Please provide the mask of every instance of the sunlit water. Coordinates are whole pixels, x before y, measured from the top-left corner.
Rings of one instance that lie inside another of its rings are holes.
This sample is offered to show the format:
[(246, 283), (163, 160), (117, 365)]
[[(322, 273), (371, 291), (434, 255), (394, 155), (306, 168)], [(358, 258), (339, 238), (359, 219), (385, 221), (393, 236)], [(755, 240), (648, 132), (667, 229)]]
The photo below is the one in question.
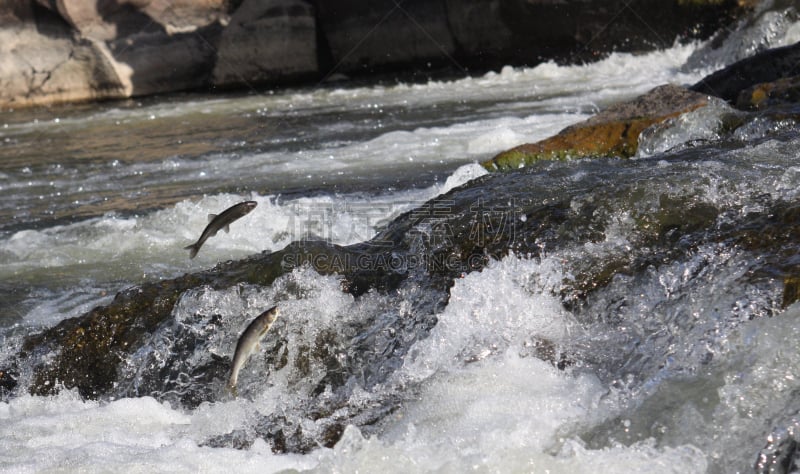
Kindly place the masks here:
[[(696, 258), (653, 269), (643, 277), (616, 280), (581, 313), (570, 313), (557, 295), (563, 281), (572, 279), (566, 263), (614, 254), (638, 244), (628, 239), (637, 218), (630, 209), (610, 210), (605, 239), (529, 260), (513, 254), (457, 281), (429, 336), (413, 343), (400, 367), (373, 391), (354, 391), (349, 406), (368, 405), (383, 397), (398, 397), (400, 405), (367, 434), (350, 425), (334, 448), (317, 447), (306, 454), (274, 454), (269, 442), (256, 437), (248, 449), (209, 446), (208, 440), (236, 430), (251, 432), (265, 413), (297, 414), (296, 396), (325, 374), (312, 373), (304, 381), (291, 366), (273, 370), (256, 356), (241, 374), (243, 397), (188, 408), (167, 402), (169, 394), (139, 393), (140, 397), (89, 401), (68, 390), (49, 398), (18, 393), (0, 404), (0, 470), (11, 472), (262, 472), (289, 470), (328, 472), (728, 472), (749, 470), (773, 425), (799, 410), (795, 369), (800, 361), (800, 308), (777, 309), (778, 284), (751, 285), (732, 291), (747, 274), (749, 253), (697, 247)], [(342, 245), (368, 240), (400, 214), (486, 173), (476, 163), (517, 144), (542, 139), (614, 102), (631, 98), (663, 83), (691, 84), (753, 44), (779, 45), (798, 40), (798, 26), (788, 21), (775, 33), (772, 22), (730, 39), (727, 57), (702, 51), (703, 45), (683, 45), (642, 55), (615, 54), (594, 64), (502, 70), (472, 78), (350, 87), (340, 85), (215, 97), (183, 96), (87, 106), (6, 112), (0, 115), (0, 341), (0, 362), (18, 347), (20, 337), (103, 304), (124, 287), (208, 268), (222, 261), (280, 249), (300, 238), (323, 238)], [(714, 140), (714, 122), (727, 106), (718, 103), (648, 137), (638, 156), (668, 194), (683, 186), (699, 201), (746, 212), (758, 212), (758, 195), (770, 194), (773, 200), (796, 202), (800, 176), (796, 124), (770, 122), (741, 132), (743, 140), (758, 138), (760, 143), (730, 152), (716, 151), (690, 165), (661, 155), (693, 140)], [(200, 289), (186, 292), (174, 309), (175, 326), (198, 331), (207, 352), (229, 358), (242, 327), (265, 306), (280, 298), (286, 322), (279, 324), (289, 351), (327, 331), (347, 331), (348, 322), (378, 315), (388, 304), (413, 305), (412, 296), (391, 299), (373, 291), (357, 299), (341, 291), (338, 278), (300, 268), (267, 288)], [(256, 210), (207, 242), (194, 261), (183, 248), (195, 240), (212, 214), (246, 198), (259, 202)], [(531, 353), (541, 339), (569, 349), (587, 362), (563, 370)], [(565, 188), (584, 182), (596, 164), (559, 164)], [(130, 371), (171, 347), (159, 345), (167, 331), (127, 362)], [(216, 314), (226, 322), (227, 330), (205, 332), (197, 316)], [(745, 154), (754, 156), (753, 170), (729, 182), (729, 175)], [(691, 170), (702, 184), (671, 184), (670, 175), (686, 175)], [(688, 328), (672, 319), (685, 312), (699, 320)], [(636, 305), (616, 306), (617, 294), (633, 295)], [(615, 361), (631, 365), (625, 370), (609, 370)], [(682, 339), (667, 338), (674, 324)], [(667, 353), (665, 369), (653, 360)]]

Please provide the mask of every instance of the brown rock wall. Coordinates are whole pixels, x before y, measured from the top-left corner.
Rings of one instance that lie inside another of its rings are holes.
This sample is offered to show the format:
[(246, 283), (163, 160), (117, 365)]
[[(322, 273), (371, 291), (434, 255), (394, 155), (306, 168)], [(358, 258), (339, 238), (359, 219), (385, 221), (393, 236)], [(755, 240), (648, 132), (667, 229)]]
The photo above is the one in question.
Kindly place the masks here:
[(736, 0), (699, 1), (647, 0), (632, 3), (621, 0), (578, 0), (571, 2), (540, 0), (411, 0), (396, 2), (389, 0), (343, 0), (335, 2), (308, 0), (7, 0), (0, 5), (0, 86), (0, 108), (102, 98), (118, 98), (191, 89), (211, 89), (218, 86), (255, 88), (261, 84), (323, 79), (335, 72), (353, 74), (402, 69), (427, 70), (435, 68), (491, 68), (506, 64), (532, 65), (546, 59), (581, 60), (596, 58), (611, 51), (634, 51), (670, 46), (677, 35), (684, 38), (708, 35), (743, 11)]

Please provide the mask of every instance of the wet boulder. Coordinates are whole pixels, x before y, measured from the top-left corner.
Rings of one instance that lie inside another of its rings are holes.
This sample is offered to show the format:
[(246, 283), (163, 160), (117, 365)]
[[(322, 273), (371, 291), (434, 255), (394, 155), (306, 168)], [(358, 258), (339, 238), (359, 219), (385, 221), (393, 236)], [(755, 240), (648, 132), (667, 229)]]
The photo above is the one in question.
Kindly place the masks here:
[(800, 119), (800, 78), (797, 74), (797, 65), (800, 61), (800, 43), (794, 45), (772, 49), (743, 60), (710, 75), (688, 89), (674, 85), (660, 86), (633, 100), (614, 105), (587, 120), (566, 128), (554, 136), (531, 144), (524, 144), (500, 153), (482, 164), (490, 171), (515, 169), (542, 160), (558, 160), (591, 157), (631, 157), (637, 153), (641, 134), (645, 129), (663, 126), (676, 117), (708, 105), (710, 97), (716, 97), (735, 104), (740, 109), (751, 113), (742, 113), (732, 110), (720, 119), (719, 135), (729, 135), (744, 126), (765, 118), (774, 121)]
[[(763, 86), (759, 89), (752, 89), (760, 84), (771, 83), (798, 75), (797, 66), (800, 62), (800, 42), (792, 45), (767, 50), (739, 61), (707, 76), (691, 87), (692, 90), (721, 98), (731, 103), (735, 103), (743, 93), (742, 104), (748, 108), (763, 101), (763, 96), (767, 96), (776, 86)], [(749, 100), (747, 97), (749, 88)]]
[(646, 94), (630, 101), (614, 105), (587, 120), (566, 128), (554, 136), (532, 144), (524, 144), (501, 153), (481, 164), (490, 171), (515, 169), (542, 160), (557, 160), (588, 157), (631, 157), (637, 152), (640, 132), (651, 126), (665, 121), (671, 118), (707, 105), (707, 96), (675, 85), (663, 85), (655, 88)]
[[(800, 118), (800, 77), (797, 65), (800, 64), (800, 42), (790, 45), (764, 50), (736, 62), (707, 76), (691, 87), (691, 89), (721, 98), (743, 111), (755, 112), (760, 116), (766, 116), (778, 121), (788, 118), (796, 120)], [(787, 23), (796, 22), (798, 13), (795, 8), (789, 8), (782, 13)]]
[(796, 412), (787, 420), (783, 420), (784, 425), (774, 429), (767, 437), (766, 445), (758, 453), (754, 467), (754, 472), (761, 474), (784, 473), (797, 472), (800, 467), (800, 443), (798, 439), (800, 435), (800, 418)]
[(456, 52), (456, 46), (448, 25), (446, 8), (443, 1), (415, 0), (399, 3), (388, 0), (346, 0), (334, 2), (316, 2), (320, 32), (325, 41), (325, 52), (328, 57), (328, 67), (332, 70), (347, 73), (364, 72), (436, 60), (439, 66), (443, 64), (451, 65), (448, 61)]
[(182, 0), (168, 2), (154, 1), (107, 1), (88, 2), (84, 0), (41, 0), (40, 3), (59, 15), (66, 22), (83, 38), (98, 40), (112, 40), (156, 29), (162, 29), (170, 34), (202, 27), (217, 21), (227, 13), (229, 1), (225, 0), (205, 0), (201, 2)]

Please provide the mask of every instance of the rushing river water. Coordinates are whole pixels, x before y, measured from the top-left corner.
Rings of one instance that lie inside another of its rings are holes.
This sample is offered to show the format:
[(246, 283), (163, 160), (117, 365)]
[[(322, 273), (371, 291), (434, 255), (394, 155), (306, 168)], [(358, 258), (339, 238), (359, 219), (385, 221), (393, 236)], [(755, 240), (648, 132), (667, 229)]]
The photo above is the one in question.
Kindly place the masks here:
[[(6, 472), (259, 472), (287, 470), (329, 472), (749, 472), (771, 439), (791, 460), (796, 445), (778, 445), (800, 429), (800, 306), (781, 307), (783, 281), (769, 273), (797, 256), (790, 245), (755, 249), (736, 240), (747, 224), (782, 227), (800, 203), (800, 128), (792, 121), (755, 121), (726, 141), (717, 142), (720, 115), (731, 111), (720, 102), (648, 137), (635, 159), (551, 163), (493, 179), (477, 163), (513, 146), (542, 139), (612, 103), (629, 99), (663, 83), (690, 84), (759, 47), (787, 44), (800, 39), (799, 26), (778, 10), (764, 14), (715, 50), (695, 43), (640, 55), (616, 54), (596, 63), (563, 67), (550, 63), (459, 79), (357, 86), (336, 82), (313, 88), (211, 96), (184, 95), (58, 108), (0, 112), (0, 368), (17, 353), (24, 337), (108, 302), (120, 289), (201, 270), (312, 237), (343, 245), (367, 241), (439, 195), (441, 218), (479, 186), (509, 192), (506, 218), (533, 229), (534, 214), (515, 214), (514, 199), (550, 210), (569, 224), (536, 233), (539, 255), (509, 254), (455, 280), (444, 303), (417, 279), (392, 292), (371, 291), (356, 298), (342, 291), (342, 279), (300, 267), (266, 287), (198, 288), (185, 292), (173, 311), (174, 321), (155, 332), (143, 348), (127, 358), (114, 395), (91, 401), (68, 389), (55, 396), (32, 396), (21, 390), (0, 393), (0, 470)], [(229, 358), (246, 321), (279, 300), (282, 318), (240, 375), (240, 398), (184, 395), (201, 384), (186, 374), (210, 360)], [(278, 347), (289, 360), (305, 360), (298, 347), (319, 347), (323, 339), (344, 367), (363, 357), (365, 375), (325, 388), (334, 375), (323, 365), (276, 362)], [(184, 247), (195, 241), (212, 214), (246, 198), (259, 202), (255, 210), (206, 244), (192, 261)], [(380, 339), (386, 331), (384, 357), (351, 353), (349, 347)], [(330, 420), (348, 420), (335, 447), (323, 447)], [(177, 369), (168, 382), (149, 372), (166, 360)], [(271, 435), (274, 425), (296, 427), (298, 442)], [(648, 225), (689, 230), (648, 240)], [(310, 408), (336, 399), (337, 412), (309, 415)], [(602, 269), (618, 265), (628, 269), (603, 282)], [(199, 342), (187, 348), (175, 343), (188, 332)], [(23, 387), (33, 376), (24, 366), (16, 376)], [(425, 330), (397, 323), (401, 316), (421, 323)]]

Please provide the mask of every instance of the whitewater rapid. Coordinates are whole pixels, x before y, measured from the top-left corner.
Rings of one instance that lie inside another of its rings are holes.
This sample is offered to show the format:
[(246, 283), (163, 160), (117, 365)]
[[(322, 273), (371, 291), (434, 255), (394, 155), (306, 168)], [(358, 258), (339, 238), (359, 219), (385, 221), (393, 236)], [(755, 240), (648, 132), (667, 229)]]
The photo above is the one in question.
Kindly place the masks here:
[[(725, 53), (703, 53), (707, 45), (689, 44), (640, 55), (615, 53), (596, 63), (567, 66), (545, 63), (533, 68), (511, 68), (458, 80), (345, 88), (336, 86), (225, 97), (180, 97), (125, 105), (103, 104), (87, 110), (21, 112), (0, 117), (0, 197), (0, 363), (17, 353), (25, 336), (111, 301), (115, 293), (135, 284), (166, 279), (258, 253), (278, 251), (295, 240), (317, 237), (342, 246), (367, 241), (405, 212), (487, 173), (476, 163), (510, 147), (542, 139), (612, 103), (633, 97), (663, 83), (692, 84), (754, 43), (776, 47), (800, 39), (797, 23), (787, 23), (776, 33), (762, 16), (749, 43), (734, 35)], [(744, 318), (774, 310), (774, 287), (739, 295), (722, 292), (719, 281), (734, 286), (746, 273), (748, 254), (699, 247), (694, 260), (652, 270), (643, 281), (615, 280), (612, 289), (631, 288), (638, 305), (615, 312), (613, 295), (597, 303), (599, 317), (630, 319), (624, 331), (640, 331), (636, 316), (676, 312), (669, 297), (688, 288), (680, 301), (712, 321), (671, 346), (670, 361), (684, 362), (707, 350), (715, 355), (702, 384), (681, 379), (661, 385), (658, 373), (640, 387), (634, 379), (609, 380), (594, 367), (569, 362), (589, 346), (613, 359), (629, 339), (566, 311), (558, 293), (564, 281), (576, 278), (563, 268), (565, 260), (604, 256), (637, 245), (626, 238), (636, 222), (630, 214), (611, 215), (604, 240), (533, 259), (513, 253), (457, 280), (428, 337), (413, 343), (398, 369), (375, 391), (354, 391), (349, 405), (369, 407), (379, 397), (403, 394), (396, 407), (368, 433), (348, 425), (334, 448), (319, 446), (304, 454), (278, 454), (259, 436), (243, 450), (216, 446), (208, 440), (239, 430), (252, 435), (264, 414), (292, 415), (297, 391), (310, 384), (290, 368), (272, 369), (261, 350), (242, 371), (243, 396), (185, 408), (159, 393), (119, 399), (85, 400), (69, 389), (52, 396), (33, 396), (22, 391), (0, 402), (0, 472), (565, 472), (723, 472), (729, 457), (753, 459), (743, 435), (769, 430), (763, 424), (791, 406), (798, 385), (793, 369), (800, 364), (800, 307), (794, 303), (777, 317), (730, 323), (712, 306), (739, 304)], [(341, 291), (341, 279), (302, 268), (281, 277), (269, 288), (238, 286), (227, 290), (197, 289), (182, 295), (173, 313), (176, 327), (195, 329), (211, 355), (230, 357), (240, 328), (279, 297), (287, 320), (275, 322), (293, 350), (325, 331), (346, 332), (348, 322), (378, 315), (392, 301), (375, 290), (357, 298)], [(693, 170), (712, 184), (697, 192), (699, 201), (757, 212), (750, 198), (760, 191), (795, 200), (800, 168), (769, 161), (771, 156), (787, 156), (795, 143), (767, 140), (736, 154), (754, 154), (763, 168), (782, 172), (735, 186), (721, 181), (725, 164), (712, 158), (698, 160)], [(714, 124), (726, 106), (717, 104), (648, 139), (637, 156), (668, 176), (674, 164), (659, 157), (691, 140), (714, 140)], [(210, 215), (242, 200), (255, 200), (259, 206), (225, 233), (209, 239), (194, 261), (183, 248), (197, 239)], [(148, 348), (126, 362), (131, 372), (172, 349), (157, 332)], [(745, 139), (794, 130), (797, 124), (769, 122), (746, 132)], [(662, 420), (660, 401), (679, 397), (691, 400)], [(573, 349), (544, 360), (537, 351), (542, 344)], [(706, 274), (722, 275), (712, 285), (690, 286)], [(145, 139), (126, 139), (123, 130), (146, 130)], [(569, 180), (577, 182), (588, 172), (577, 171)], [(230, 330), (214, 331), (216, 318)], [(320, 427), (303, 418), (310, 433)], [(657, 321), (668, 334), (671, 321)]]

